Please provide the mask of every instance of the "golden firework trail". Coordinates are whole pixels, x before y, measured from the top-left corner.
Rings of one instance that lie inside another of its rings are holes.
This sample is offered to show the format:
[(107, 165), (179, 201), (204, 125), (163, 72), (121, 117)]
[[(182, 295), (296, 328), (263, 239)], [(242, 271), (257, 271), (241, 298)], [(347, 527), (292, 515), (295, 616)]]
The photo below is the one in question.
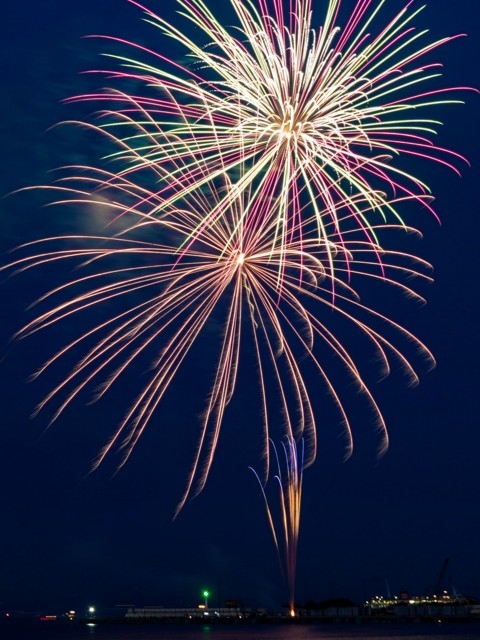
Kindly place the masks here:
[(276, 461), (277, 471), (274, 477), (278, 492), (279, 510), (278, 519), (267, 495), (266, 490), (257, 472), (250, 467), (258, 480), (264, 500), (269, 525), (277, 552), (280, 564), (288, 585), (289, 601), (289, 612), (291, 617), (295, 617), (295, 584), (300, 523), (303, 482), (304, 458), (304, 442), (301, 440), (300, 453), (295, 441), (291, 436), (281, 443), (284, 455), (284, 464), (282, 465), (278, 452), (273, 442), (271, 442)]

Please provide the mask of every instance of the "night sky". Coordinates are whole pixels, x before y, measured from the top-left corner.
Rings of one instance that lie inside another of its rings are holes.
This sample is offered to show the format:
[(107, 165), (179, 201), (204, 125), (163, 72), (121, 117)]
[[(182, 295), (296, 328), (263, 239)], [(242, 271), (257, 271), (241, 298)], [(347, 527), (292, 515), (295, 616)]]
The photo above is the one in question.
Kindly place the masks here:
[[(205, 490), (171, 521), (193, 457), (199, 415), (203, 407), (205, 371), (201, 360), (193, 361), (179, 379), (127, 465), (117, 474), (115, 458), (91, 474), (90, 465), (127, 407), (132, 390), (128, 383), (99, 404), (76, 403), (47, 431), (49, 412), (32, 419), (33, 408), (56, 380), (27, 381), (32, 373), (72, 329), (67, 323), (52, 334), (10, 343), (11, 336), (35, 313), (27, 308), (48, 286), (41, 271), (13, 277), (2, 276), (0, 392), (0, 610), (48, 611), (83, 610), (92, 603), (105, 612), (120, 604), (196, 606), (201, 588), (209, 587), (215, 604), (235, 598), (250, 606), (277, 607), (287, 600), (259, 489), (248, 465), (261, 468), (258, 445), (258, 408), (250, 402), (252, 378), (245, 363), (237, 396), (227, 411), (218, 454)], [(423, 374), (419, 387), (407, 388), (398, 372), (373, 387), (389, 426), (391, 444), (386, 456), (377, 458), (378, 437), (367, 412), (355, 420), (355, 449), (352, 458), (344, 462), (344, 442), (327, 402), (320, 402), (318, 461), (305, 474), (297, 579), (297, 601), (344, 597), (360, 602), (374, 593), (423, 593), (434, 586), (444, 559), (450, 557), (452, 583), (457, 591), (480, 598), (480, 540), (478, 381), (478, 240), (480, 236), (478, 198), (480, 167), (477, 94), (464, 92), (465, 106), (436, 107), (432, 115), (444, 121), (438, 142), (468, 157), (472, 166), (461, 165), (462, 176), (422, 163), (417, 170), (434, 191), (441, 227), (423, 211), (417, 221), (425, 238), (405, 247), (434, 263), (435, 283), (424, 290), (429, 303), (421, 308), (400, 298), (389, 311), (430, 346), (437, 360), (437, 369)], [(0, 189), (3, 195), (21, 187), (50, 182), (48, 171), (64, 163), (93, 162), (99, 151), (75, 128), (48, 130), (58, 121), (83, 117), (86, 107), (60, 104), (64, 98), (98, 88), (99, 79), (80, 72), (97, 67), (102, 43), (81, 36), (98, 33), (119, 35), (155, 46), (156, 31), (141, 22), (140, 12), (122, 0), (87, 0), (74, 4), (62, 0), (7, 2), (0, 23), (2, 87), (0, 127), (3, 156)], [(445, 85), (478, 86), (480, 6), (470, 0), (431, 0), (419, 21), (431, 28), (431, 38), (466, 32), (470, 35), (441, 48), (435, 57), (444, 62)], [(2, 255), (23, 241), (71, 228), (61, 211), (42, 208), (45, 199), (32, 191), (0, 199)], [(174, 2), (151, 1), (151, 8), (174, 14)], [(211, 6), (225, 12), (223, 0), (210, 0)], [(323, 2), (316, 0), (314, 7), (320, 22)]]

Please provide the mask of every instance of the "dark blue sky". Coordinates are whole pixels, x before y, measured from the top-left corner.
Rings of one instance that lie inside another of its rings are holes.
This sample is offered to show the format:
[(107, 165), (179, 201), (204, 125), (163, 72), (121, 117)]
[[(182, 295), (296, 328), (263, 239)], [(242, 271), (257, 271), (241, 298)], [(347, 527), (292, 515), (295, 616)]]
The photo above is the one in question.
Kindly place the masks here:
[[(92, 603), (106, 610), (119, 603), (180, 605), (197, 604), (199, 591), (208, 585), (216, 602), (235, 597), (251, 605), (276, 606), (287, 599), (259, 492), (247, 465), (260, 466), (255, 438), (256, 408), (249, 406), (250, 389), (244, 384), (227, 413), (217, 459), (204, 493), (188, 504), (175, 522), (171, 518), (193, 456), (197, 417), (203, 406), (199, 393), (203, 368), (194, 366), (178, 382), (174, 396), (145, 435), (127, 466), (116, 475), (113, 461), (88, 476), (90, 463), (121, 415), (128, 389), (100, 405), (76, 406), (45, 434), (48, 416), (28, 417), (53, 380), (28, 383), (27, 378), (52, 348), (41, 335), (11, 346), (7, 340), (30, 316), (24, 309), (43, 290), (42, 273), (2, 280), (1, 338), (5, 348), (1, 365), (0, 480), (0, 609), (81, 609)], [(391, 449), (380, 461), (376, 456), (377, 439), (367, 418), (357, 426), (353, 458), (343, 463), (343, 442), (327, 411), (319, 432), (320, 445), (318, 463), (306, 471), (297, 580), (298, 601), (344, 595), (358, 601), (379, 590), (422, 592), (434, 584), (444, 558), (450, 556), (453, 583), (459, 591), (480, 597), (480, 553), (478, 375), (478, 186), (480, 167), (477, 95), (465, 94), (467, 105), (442, 109), (433, 115), (444, 121), (439, 140), (471, 159), (461, 179), (443, 169), (421, 166), (422, 176), (433, 189), (442, 227), (425, 215), (420, 225), (426, 239), (412, 248), (435, 265), (435, 284), (427, 289), (428, 306), (418, 309), (401, 300), (392, 313), (430, 346), (438, 361), (437, 369), (423, 376), (419, 387), (408, 390), (397, 376), (374, 387), (391, 431)], [(101, 43), (80, 38), (89, 33), (110, 33), (155, 44), (155, 33), (141, 23), (139, 13), (122, 0), (87, 0), (75, 5), (56, 0), (41, 3), (29, 1), (4, 6), (1, 27), (2, 91), (0, 127), (4, 158), (0, 181), (2, 195), (22, 186), (46, 182), (48, 170), (68, 162), (92, 161), (83, 136), (71, 130), (46, 131), (56, 122), (80, 115), (79, 107), (60, 105), (61, 99), (96, 87), (96, 79), (78, 73), (96, 66)], [(420, 20), (430, 26), (433, 38), (465, 31), (470, 35), (439, 50), (448, 85), (478, 85), (480, 9), (470, 0), (432, 0)], [(32, 192), (0, 200), (2, 254), (20, 242), (52, 232), (52, 214), (40, 207), (40, 198)], [(159, 11), (164, 2), (150, 2)]]

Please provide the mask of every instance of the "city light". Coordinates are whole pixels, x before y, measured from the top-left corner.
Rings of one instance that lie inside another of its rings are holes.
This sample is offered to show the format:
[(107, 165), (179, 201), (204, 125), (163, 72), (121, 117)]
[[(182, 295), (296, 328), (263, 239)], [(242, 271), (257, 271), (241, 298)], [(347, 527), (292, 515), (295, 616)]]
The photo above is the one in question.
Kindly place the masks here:
[(208, 590), (203, 590), (202, 594), (204, 598), (204, 604), (205, 608), (208, 608), (208, 599), (210, 594)]

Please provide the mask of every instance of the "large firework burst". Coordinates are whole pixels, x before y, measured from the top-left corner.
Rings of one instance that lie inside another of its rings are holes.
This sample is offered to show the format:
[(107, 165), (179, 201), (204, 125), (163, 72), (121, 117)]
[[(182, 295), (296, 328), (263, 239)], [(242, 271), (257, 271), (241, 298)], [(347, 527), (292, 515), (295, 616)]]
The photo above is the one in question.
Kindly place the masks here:
[[(358, 277), (394, 286), (415, 297), (407, 279), (414, 275), (428, 279), (425, 261), (383, 245), (392, 230), (413, 231), (401, 218), (402, 203), (418, 203), (431, 210), (429, 188), (394, 158), (418, 156), (451, 166), (457, 155), (432, 143), (437, 122), (421, 115), (427, 107), (453, 101), (446, 91), (423, 87), (439, 75), (439, 66), (427, 54), (452, 38), (424, 42), (426, 33), (412, 27), (419, 11), (412, 2), (381, 23), (386, 1), (357, 0), (341, 29), (341, 0), (328, 1), (323, 24), (315, 30), (310, 0), (290, 0), (288, 12), (279, 0), (230, 0), (239, 24), (230, 30), (218, 22), (202, 0), (177, 0), (181, 15), (205, 38), (202, 43), (135, 1), (128, 0), (145, 11), (148, 21), (185, 49), (189, 63), (184, 65), (140, 45), (112, 38), (129, 52), (113, 56), (122, 66), (110, 76), (115, 88), (75, 98), (104, 103), (99, 122), (81, 124), (100, 132), (114, 145), (98, 167), (71, 167), (55, 186), (65, 200), (109, 209), (122, 224), (122, 232), (52, 238), (25, 246), (27, 254), (8, 265), (21, 269), (70, 260), (87, 270), (44, 296), (40, 302), (49, 305), (19, 335), (30, 335), (90, 309), (107, 308), (110, 301), (123, 304), (122, 312), (86, 326), (38, 371), (42, 373), (80, 347), (84, 353), (71, 372), (54, 387), (39, 407), (56, 403), (54, 419), (89, 386), (100, 383), (99, 396), (106, 394), (144, 352), (152, 355), (151, 375), (99, 458), (99, 462), (118, 444), (128, 457), (194, 345), (215, 313), (223, 318), (211, 390), (202, 421), (198, 448), (181, 505), (192, 491), (203, 488), (215, 452), (225, 410), (235, 390), (241, 349), (248, 336), (256, 356), (267, 473), (272, 403), (283, 417), (286, 438), (306, 437), (306, 465), (316, 457), (316, 432), (311, 390), (323, 383), (337, 407), (347, 435), (347, 451), (352, 449), (352, 433), (343, 391), (337, 390), (324, 353), (334, 354), (368, 400), (387, 445), (385, 424), (359, 364), (348, 349), (363, 338), (386, 374), (392, 358), (398, 360), (415, 382), (416, 374), (398, 339), (407, 338), (431, 360), (428, 350), (409, 332), (359, 299)], [(348, 336), (338, 334), (338, 324), (349, 324)], [(276, 401), (271, 401), (271, 387), (276, 387)]]
[[(256, 199), (277, 201), (276, 226), (272, 247), (284, 247), (295, 236), (302, 238), (301, 211), (307, 201), (315, 215), (318, 241), (326, 240), (327, 231), (342, 235), (342, 220), (337, 213), (338, 202), (351, 208), (348, 226), (356, 225), (373, 247), (378, 244), (375, 220), (401, 222), (401, 212), (391, 202), (400, 195), (416, 198), (433, 212), (426, 197), (430, 189), (395, 158), (418, 156), (452, 167), (456, 154), (432, 142), (439, 122), (428, 116), (432, 106), (458, 101), (432, 83), (440, 74), (440, 64), (433, 62), (428, 54), (453, 38), (430, 41), (425, 30), (416, 30), (415, 21), (423, 7), (416, 8), (413, 0), (395, 15), (388, 14), (385, 0), (357, 0), (342, 26), (341, 0), (328, 0), (322, 25), (315, 29), (311, 0), (291, 0), (285, 10), (282, 0), (229, 0), (239, 23), (228, 30), (215, 17), (203, 0), (177, 0), (180, 14), (193, 25), (194, 30), (176, 26), (134, 0), (128, 0), (145, 12), (147, 20), (183, 48), (188, 62), (184, 65), (140, 45), (113, 38), (117, 43), (130, 46), (130, 52), (113, 56), (120, 62), (117, 88), (79, 98), (111, 103), (101, 128), (116, 140), (121, 147), (109, 157), (122, 161), (122, 174), (130, 176), (154, 165), (159, 175), (168, 179), (160, 187), (159, 211), (227, 171), (232, 177), (232, 187), (191, 233), (201, 234), (205, 224), (222, 216), (225, 202), (234, 200), (247, 190)], [(368, 213), (358, 205), (358, 194), (370, 204)], [(139, 95), (130, 92), (133, 83), (143, 88)], [(252, 205), (246, 202), (242, 215), (249, 217)]]
[[(42, 366), (37, 375), (44, 374), (55, 364), (80, 348), (83, 356), (43, 400), (39, 409), (53, 404), (53, 420), (88, 387), (97, 388), (96, 397), (104, 396), (128, 371), (129, 367), (146, 352), (154, 362), (143, 388), (98, 459), (97, 464), (118, 444), (127, 459), (194, 344), (214, 316), (224, 324), (217, 340), (217, 356), (212, 349), (209, 357), (217, 363), (200, 430), (199, 445), (182, 504), (195, 485), (198, 491), (204, 486), (215, 452), (226, 407), (234, 393), (241, 351), (250, 341), (257, 363), (260, 414), (263, 422), (264, 448), (267, 472), (271, 408), (283, 416), (283, 430), (289, 438), (305, 436), (308, 465), (316, 455), (316, 421), (312, 401), (322, 385), (329, 391), (347, 433), (347, 450), (353, 446), (350, 419), (344, 406), (343, 393), (335, 388), (327, 358), (319, 357), (318, 346), (337, 357), (368, 401), (382, 434), (382, 447), (386, 446), (387, 434), (382, 415), (362, 374), (362, 363), (357, 364), (335, 332), (340, 322), (349, 324), (347, 343), (364, 340), (376, 355), (381, 373), (388, 373), (392, 357), (405, 367), (412, 381), (418, 377), (393, 335), (413, 341), (428, 358), (432, 358), (423, 345), (394, 321), (363, 305), (353, 286), (360, 275), (383, 284), (389, 283), (418, 298), (406, 281), (414, 276), (428, 279), (428, 264), (407, 254), (383, 251), (352, 231), (335, 244), (335, 232), (329, 233), (330, 241), (318, 243), (314, 212), (302, 211), (303, 236), (281, 247), (275, 246), (276, 209), (244, 192), (252, 216), (246, 217), (240, 199), (233, 199), (214, 223), (204, 226), (200, 235), (192, 233), (224, 199), (224, 193), (233, 187), (225, 175), (219, 188), (205, 187), (167, 209), (160, 219), (149, 214), (159, 202), (157, 194), (123, 177), (103, 172), (61, 180), (58, 185), (67, 200), (86, 206), (108, 207), (123, 224), (120, 235), (52, 237), (23, 247), (27, 254), (8, 265), (20, 270), (69, 261), (86, 270), (82, 276), (75, 269), (72, 279), (41, 297), (39, 304), (49, 306), (19, 333), (23, 337), (76, 317), (82, 322), (72, 323), (78, 334)], [(101, 308), (113, 315), (102, 318), (87, 312)], [(280, 289), (277, 282), (280, 265), (284, 273)], [(342, 208), (346, 217), (351, 215), (348, 203)], [(303, 375), (305, 365), (311, 373)]]

